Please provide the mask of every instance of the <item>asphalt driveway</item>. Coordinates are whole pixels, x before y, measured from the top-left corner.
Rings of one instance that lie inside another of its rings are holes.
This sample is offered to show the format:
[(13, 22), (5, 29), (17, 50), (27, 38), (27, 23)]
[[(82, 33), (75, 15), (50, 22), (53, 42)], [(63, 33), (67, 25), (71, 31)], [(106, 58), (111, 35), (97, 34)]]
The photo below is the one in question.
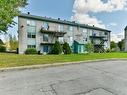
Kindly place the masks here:
[(0, 95), (127, 95), (127, 61), (124, 61), (118, 60), (116, 61), (109, 61), (99, 62), (95, 62), (80, 64), (71, 65), (65, 66), (53, 67), (37, 69), (25, 70), (18, 71), (4, 72), (0, 72)]

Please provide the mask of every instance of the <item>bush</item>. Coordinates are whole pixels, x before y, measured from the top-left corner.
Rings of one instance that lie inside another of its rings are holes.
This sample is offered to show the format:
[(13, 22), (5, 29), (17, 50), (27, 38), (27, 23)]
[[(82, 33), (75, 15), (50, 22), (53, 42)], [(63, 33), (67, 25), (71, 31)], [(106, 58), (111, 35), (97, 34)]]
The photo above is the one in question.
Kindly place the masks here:
[(64, 54), (71, 54), (71, 52), (72, 54), (71, 49), (68, 43), (66, 41), (63, 45), (63, 50)]
[(106, 53), (110, 53), (111, 51), (111, 49), (107, 49), (106, 52)]
[(30, 48), (26, 50), (25, 53), (26, 54), (37, 54), (37, 50), (34, 48)]
[(0, 52), (6, 52), (6, 47), (1, 45), (0, 46)]
[(87, 43), (85, 46), (87, 52), (89, 53), (93, 53), (94, 51), (94, 45), (91, 43)]
[(61, 54), (62, 53), (62, 49), (61, 45), (57, 40), (52, 48), (51, 54)]

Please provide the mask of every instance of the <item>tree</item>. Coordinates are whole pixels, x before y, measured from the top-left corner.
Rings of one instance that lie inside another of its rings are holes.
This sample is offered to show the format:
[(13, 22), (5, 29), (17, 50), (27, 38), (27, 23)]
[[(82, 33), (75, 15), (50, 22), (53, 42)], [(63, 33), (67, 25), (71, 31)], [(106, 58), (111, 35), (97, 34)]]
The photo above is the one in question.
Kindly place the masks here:
[(57, 41), (56, 41), (52, 48), (52, 49), (51, 53), (54, 54), (61, 54), (62, 52), (62, 48), (59, 42)]
[(71, 49), (68, 43), (66, 41), (63, 45), (63, 50), (64, 54), (71, 54), (71, 52), (72, 54)]
[(115, 42), (113, 41), (111, 41), (110, 46), (111, 49), (115, 49), (117, 47)]
[(91, 43), (87, 43), (85, 46), (87, 52), (90, 53), (94, 52), (94, 45)]
[(118, 48), (116, 47), (118, 47), (116, 43), (113, 41), (110, 42), (110, 47), (111, 51), (117, 51)]
[(15, 23), (13, 20), (14, 17), (19, 15), (20, 11), (19, 10), (20, 7), (25, 7), (23, 6), (27, 5), (27, 0), (0, 0), (0, 33), (5, 32), (7, 31), (8, 27), (13, 27), (11, 26), (16, 24)]
[(9, 38), (10, 50), (16, 50), (18, 47), (18, 41), (15, 35), (13, 36), (9, 34)]
[(125, 46), (124, 41), (124, 39), (118, 42), (118, 48), (119, 46), (120, 51), (123, 51)]

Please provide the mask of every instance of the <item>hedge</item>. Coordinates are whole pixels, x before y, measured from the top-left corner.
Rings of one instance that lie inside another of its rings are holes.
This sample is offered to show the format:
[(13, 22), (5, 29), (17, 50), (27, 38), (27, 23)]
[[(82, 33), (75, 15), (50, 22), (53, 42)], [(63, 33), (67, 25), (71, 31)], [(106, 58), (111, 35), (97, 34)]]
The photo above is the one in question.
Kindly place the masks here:
[(37, 54), (38, 53), (36, 49), (34, 48), (28, 48), (25, 52), (25, 54)]

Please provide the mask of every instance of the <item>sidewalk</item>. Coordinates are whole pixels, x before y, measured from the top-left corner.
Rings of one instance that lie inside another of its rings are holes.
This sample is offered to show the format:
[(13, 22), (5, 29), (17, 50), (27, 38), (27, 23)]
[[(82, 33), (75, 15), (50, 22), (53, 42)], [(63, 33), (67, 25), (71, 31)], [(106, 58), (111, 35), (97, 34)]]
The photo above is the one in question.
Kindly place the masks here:
[(126, 58), (119, 58), (121, 59), (115, 58), (109, 58), (111, 59), (106, 59), (92, 60), (83, 61), (71, 62), (57, 63), (50, 64), (36, 65), (25, 66), (13, 67), (4, 68), (0, 68), (0, 72), (14, 71), (22, 70), (33, 69), (37, 69), (51, 67), (62, 66), (66, 65), (70, 65), (79, 64), (86, 63), (97, 62), (106, 61), (110, 61), (123, 60), (127, 60)]

